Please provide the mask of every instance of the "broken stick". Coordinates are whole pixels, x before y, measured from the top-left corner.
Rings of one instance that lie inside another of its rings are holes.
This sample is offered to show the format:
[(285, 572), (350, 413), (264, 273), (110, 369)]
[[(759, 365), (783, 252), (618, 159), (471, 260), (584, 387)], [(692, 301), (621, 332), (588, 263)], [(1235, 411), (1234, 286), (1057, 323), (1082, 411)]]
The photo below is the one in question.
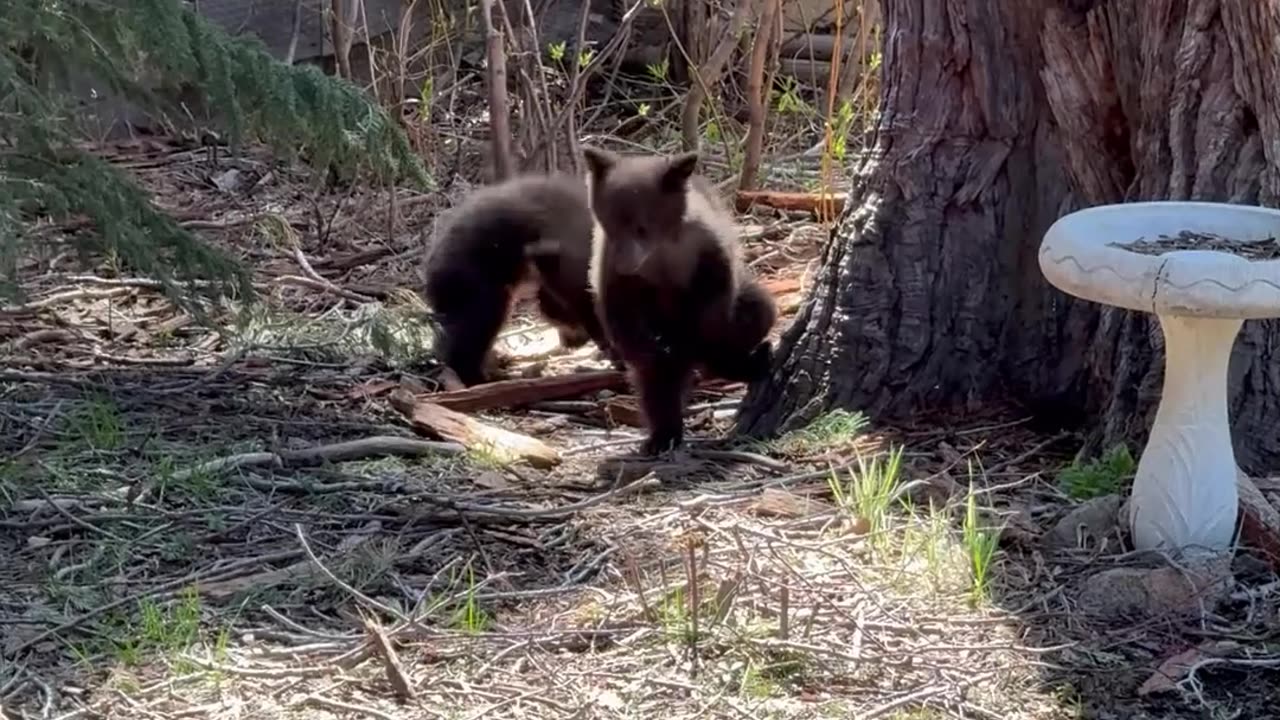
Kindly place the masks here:
[(534, 438), (485, 423), (436, 403), (420, 400), (406, 390), (400, 389), (393, 392), (389, 399), (392, 406), (410, 420), (416, 431), (426, 433), (459, 443), (470, 450), (482, 450), (492, 454), (502, 462), (511, 462), (522, 458), (535, 467), (546, 469), (557, 465), (562, 461), (559, 453), (553, 448)]

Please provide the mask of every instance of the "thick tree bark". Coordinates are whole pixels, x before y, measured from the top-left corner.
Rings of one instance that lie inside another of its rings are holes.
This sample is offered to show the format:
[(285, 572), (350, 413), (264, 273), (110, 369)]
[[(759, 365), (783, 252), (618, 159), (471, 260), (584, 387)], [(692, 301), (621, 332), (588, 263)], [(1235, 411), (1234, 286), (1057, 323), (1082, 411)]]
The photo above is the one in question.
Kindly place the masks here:
[[(1162, 339), (1155, 318), (1077, 300), (1049, 286), (1038, 269), (1037, 250), (1049, 223), (1066, 212), (1094, 204), (1155, 199), (1197, 199), (1274, 205), (1280, 190), (1280, 61), (1280, 2), (1252, 0), (1004, 0), (937, 3), (930, 0), (886, 0), (881, 111), (873, 151), (865, 160), (839, 228), (826, 249), (812, 294), (783, 338), (772, 378), (752, 388), (739, 419), (739, 430), (757, 436), (794, 427), (833, 407), (857, 408), (887, 419), (926, 410), (964, 410), (1012, 399), (1039, 413), (1098, 417), (1097, 442), (1145, 441), (1163, 377)], [(1238, 458), (1247, 471), (1280, 466), (1280, 435), (1271, 428), (1280, 414), (1280, 366), (1275, 362), (1277, 323), (1249, 321), (1237, 343), (1231, 370), (1232, 415)]]

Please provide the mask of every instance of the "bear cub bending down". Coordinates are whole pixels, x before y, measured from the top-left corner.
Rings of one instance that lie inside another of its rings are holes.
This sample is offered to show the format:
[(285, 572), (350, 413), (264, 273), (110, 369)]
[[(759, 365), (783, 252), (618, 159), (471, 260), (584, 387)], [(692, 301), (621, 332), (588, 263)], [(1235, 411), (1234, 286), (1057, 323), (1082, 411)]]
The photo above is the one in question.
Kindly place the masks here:
[(748, 382), (761, 378), (769, 371), (772, 349), (766, 337), (777, 317), (774, 299), (754, 280), (741, 258), (735, 220), (706, 180), (694, 174), (699, 154), (687, 153), (675, 156), (623, 156), (595, 148), (583, 148), (590, 174), (590, 203), (598, 225), (593, 240), (590, 274), (597, 308), (609, 342), (630, 370), (650, 432), (640, 451), (655, 456), (683, 443), (683, 415), (695, 370), (728, 380)]
[(520, 176), (476, 190), (446, 214), (423, 258), (425, 297), (439, 326), (438, 349), (443, 362), (468, 386), (487, 381), (490, 350), (517, 297), (535, 288), (539, 311), (556, 327), (562, 347), (577, 348), (592, 339), (607, 356), (613, 357), (596, 315), (588, 277), (594, 223), (584, 180), (567, 174)]

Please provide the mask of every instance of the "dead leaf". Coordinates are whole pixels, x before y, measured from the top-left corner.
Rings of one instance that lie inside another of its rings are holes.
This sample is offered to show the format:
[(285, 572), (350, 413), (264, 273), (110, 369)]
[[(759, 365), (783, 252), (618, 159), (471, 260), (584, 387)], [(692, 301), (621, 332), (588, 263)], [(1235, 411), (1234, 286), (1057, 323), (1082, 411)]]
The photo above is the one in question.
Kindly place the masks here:
[(848, 529), (852, 534), (860, 536), (868, 534), (871, 529), (871, 523), (867, 518), (859, 517), (851, 518), (847, 525)]

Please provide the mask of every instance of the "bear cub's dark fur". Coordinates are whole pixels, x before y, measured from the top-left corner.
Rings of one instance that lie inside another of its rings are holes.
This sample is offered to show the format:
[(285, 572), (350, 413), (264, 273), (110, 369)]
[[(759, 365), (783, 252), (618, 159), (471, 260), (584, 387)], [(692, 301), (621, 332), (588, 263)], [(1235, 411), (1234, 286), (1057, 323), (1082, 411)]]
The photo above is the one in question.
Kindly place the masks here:
[(515, 301), (526, 292), (535, 291), (540, 311), (557, 329), (562, 347), (576, 348), (593, 339), (605, 354), (612, 356), (595, 312), (588, 276), (594, 223), (584, 179), (566, 174), (518, 176), (474, 191), (446, 214), (423, 258), (424, 294), (439, 326), (438, 351), (443, 361), (468, 386), (485, 382), (490, 376), (491, 348)]
[(695, 370), (728, 380), (749, 382), (763, 377), (769, 371), (772, 349), (766, 338), (778, 315), (773, 298), (756, 282), (740, 256), (738, 234), (733, 217), (707, 181), (694, 173), (698, 158), (697, 152), (673, 156), (622, 156), (595, 148), (583, 149), (590, 172), (590, 202), (597, 224), (591, 263), (591, 279), (597, 307), (608, 341), (630, 370), (650, 432), (640, 451), (654, 456), (683, 443), (683, 415)]

